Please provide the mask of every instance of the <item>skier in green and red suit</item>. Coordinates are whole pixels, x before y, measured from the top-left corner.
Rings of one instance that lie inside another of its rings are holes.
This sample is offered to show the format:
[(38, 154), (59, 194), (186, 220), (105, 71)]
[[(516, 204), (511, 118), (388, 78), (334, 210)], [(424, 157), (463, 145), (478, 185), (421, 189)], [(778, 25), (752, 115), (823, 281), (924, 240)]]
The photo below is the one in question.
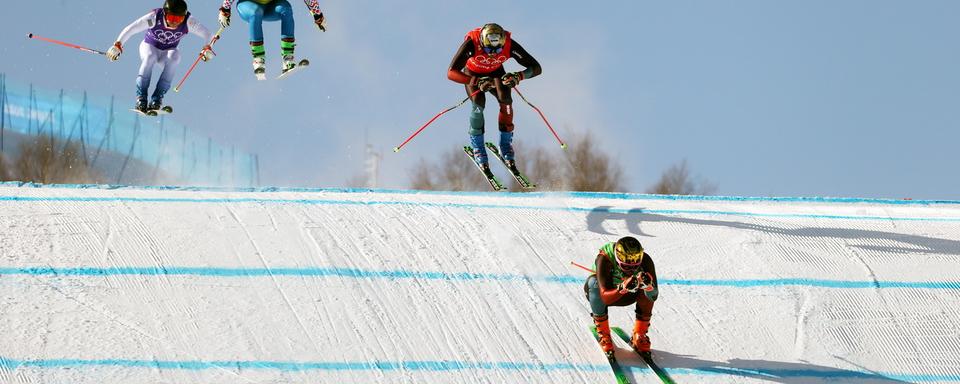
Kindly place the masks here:
[[(484, 123), (485, 93), (489, 92), (496, 96), (499, 106), (498, 126), (500, 133), (500, 152), (505, 160), (508, 168), (515, 169), (515, 156), (512, 143), (514, 127), (511, 88), (523, 80), (532, 78), (543, 73), (540, 64), (498, 24), (490, 23), (469, 32), (452, 60), (447, 75), (450, 80), (464, 85), (468, 95), (477, 90), (481, 90), (471, 99), (473, 108), (469, 118), (470, 126), (469, 132), (471, 146), (476, 160), (485, 173), (490, 173), (487, 155), (484, 145)], [(506, 72), (502, 64), (512, 57), (526, 69), (520, 72)]]
[(607, 244), (600, 248), (595, 264), (595, 273), (587, 278), (584, 289), (591, 308), (593, 319), (600, 337), (600, 346), (606, 354), (612, 355), (614, 348), (611, 338), (607, 311), (609, 306), (627, 306), (636, 304), (635, 311), (636, 317), (631, 342), (632, 347), (638, 352), (645, 353), (650, 352), (651, 344), (647, 334), (654, 304), (658, 296), (658, 285), (654, 262), (636, 238), (628, 236)]

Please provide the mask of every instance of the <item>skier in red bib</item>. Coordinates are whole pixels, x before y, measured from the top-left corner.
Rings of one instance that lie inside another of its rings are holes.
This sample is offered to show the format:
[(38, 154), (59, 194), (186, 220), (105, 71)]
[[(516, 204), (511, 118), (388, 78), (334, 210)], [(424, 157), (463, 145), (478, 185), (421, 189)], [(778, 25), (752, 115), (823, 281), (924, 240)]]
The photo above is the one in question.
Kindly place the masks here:
[[(447, 75), (450, 80), (464, 85), (468, 95), (480, 90), (472, 99), (472, 110), (469, 120), (470, 124), (469, 135), (474, 157), (485, 173), (490, 174), (487, 155), (484, 145), (484, 123), (485, 93), (489, 92), (496, 96), (500, 106), (498, 120), (500, 135), (500, 152), (509, 168), (516, 169), (515, 156), (512, 143), (514, 130), (511, 88), (523, 80), (532, 78), (541, 74), (542, 68), (538, 62), (498, 24), (490, 23), (469, 32), (452, 60)], [(520, 72), (506, 72), (502, 65), (512, 57), (526, 69)]]
[(611, 338), (607, 311), (609, 306), (627, 306), (635, 304), (635, 321), (630, 345), (637, 351), (643, 353), (650, 353), (651, 343), (647, 334), (654, 304), (658, 296), (658, 284), (654, 262), (636, 238), (628, 236), (620, 239), (614, 243), (607, 243), (600, 249), (595, 262), (595, 274), (589, 276), (584, 286), (584, 290), (591, 307), (592, 314), (600, 339), (600, 346), (608, 355), (612, 355), (614, 348)]

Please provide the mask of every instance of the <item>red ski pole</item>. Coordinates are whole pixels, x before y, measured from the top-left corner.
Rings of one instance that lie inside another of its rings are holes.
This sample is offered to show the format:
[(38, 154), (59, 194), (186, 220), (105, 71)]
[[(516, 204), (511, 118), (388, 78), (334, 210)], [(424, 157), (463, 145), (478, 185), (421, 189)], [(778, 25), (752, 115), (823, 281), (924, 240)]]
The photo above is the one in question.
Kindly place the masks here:
[(573, 265), (585, 270), (591, 273), (595, 273), (595, 271), (575, 262), (571, 261), (570, 263)]
[[(202, 49), (198, 57), (184, 76), (174, 89), (175, 92), (179, 92), (183, 84), (201, 60), (203, 58), (205, 49)], [(222, 33), (224, 29), (221, 25), (221, 27), (214, 36), (211, 41), (209, 45), (212, 50), (212, 46), (220, 39), (221, 32)]]
[(81, 50), (86, 52), (93, 53), (105, 56), (107, 52), (100, 51), (61, 41), (42, 37), (29, 33), (28, 38), (32, 39), (36, 39), (60, 45)]
[(537, 111), (540, 116), (546, 124), (549, 129), (558, 141), (560, 144), (562, 149), (566, 149), (567, 145), (563, 142), (552, 127), (552, 126), (546, 118), (540, 109), (528, 101), (523, 95), (520, 91), (518, 87), (515, 86), (514, 89), (517, 93), (522, 98), (524, 102)]
[(394, 152), (399, 152), (401, 148), (409, 142), (429, 125), (438, 118), (442, 115), (464, 104), (468, 100), (478, 93), (480, 92), (479, 88), (464, 99), (459, 103), (444, 110), (436, 115), (425, 124), (422, 126), (402, 143), (398, 146), (394, 148)]

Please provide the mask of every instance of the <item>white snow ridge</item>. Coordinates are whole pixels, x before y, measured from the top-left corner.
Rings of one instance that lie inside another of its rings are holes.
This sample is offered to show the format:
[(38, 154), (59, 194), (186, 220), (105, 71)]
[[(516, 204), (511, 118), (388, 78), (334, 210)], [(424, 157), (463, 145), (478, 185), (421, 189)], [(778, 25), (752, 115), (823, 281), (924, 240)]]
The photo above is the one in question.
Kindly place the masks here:
[[(901, 382), (960, 383), (960, 202), (847, 199), (720, 198), (578, 193), (548, 194), (442, 193), (346, 190), (235, 190), (77, 186), (39, 187), (0, 183), (0, 383), (616, 383), (616, 377), (587, 329), (592, 324), (582, 287), (587, 272), (569, 265), (571, 261), (591, 266), (599, 246), (625, 235), (636, 235), (656, 262), (661, 288), (650, 331), (656, 363), (676, 382), (742, 383)], [(656, 383), (662, 380), (617, 339), (617, 355), (631, 382)], [(611, 308), (611, 324), (631, 331), (634, 308)]]

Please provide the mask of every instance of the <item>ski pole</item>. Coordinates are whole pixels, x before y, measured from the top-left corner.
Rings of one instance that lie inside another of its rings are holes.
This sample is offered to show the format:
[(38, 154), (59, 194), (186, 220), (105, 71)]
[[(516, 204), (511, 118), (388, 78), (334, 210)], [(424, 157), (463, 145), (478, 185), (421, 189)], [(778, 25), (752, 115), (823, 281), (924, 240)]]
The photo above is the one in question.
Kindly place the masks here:
[(567, 145), (563, 142), (552, 127), (552, 126), (546, 118), (541, 110), (526, 99), (520, 91), (518, 87), (515, 86), (514, 89), (524, 102), (537, 111), (540, 116), (546, 124), (549, 129), (558, 141), (560, 144), (562, 149), (566, 149)]
[(570, 263), (575, 266), (585, 270), (591, 273), (595, 273), (595, 271), (575, 262), (571, 261)]
[(409, 142), (429, 125), (438, 118), (442, 115), (462, 105), (471, 98), (480, 92), (479, 88), (464, 99), (459, 103), (444, 110), (436, 115), (425, 124), (422, 126), (402, 143), (398, 146), (394, 148), (394, 152), (399, 152), (401, 148)]
[(36, 39), (60, 45), (81, 50), (86, 52), (93, 53), (106, 56), (106, 52), (100, 51), (61, 41), (42, 37), (29, 33), (28, 38), (32, 39)]
[[(184, 76), (174, 89), (175, 92), (179, 92), (183, 84), (198, 64), (204, 55), (205, 49), (202, 49), (198, 57)], [(220, 38), (221, 33), (223, 32), (224, 28), (221, 26), (208, 45), (212, 48), (212, 47)]]

